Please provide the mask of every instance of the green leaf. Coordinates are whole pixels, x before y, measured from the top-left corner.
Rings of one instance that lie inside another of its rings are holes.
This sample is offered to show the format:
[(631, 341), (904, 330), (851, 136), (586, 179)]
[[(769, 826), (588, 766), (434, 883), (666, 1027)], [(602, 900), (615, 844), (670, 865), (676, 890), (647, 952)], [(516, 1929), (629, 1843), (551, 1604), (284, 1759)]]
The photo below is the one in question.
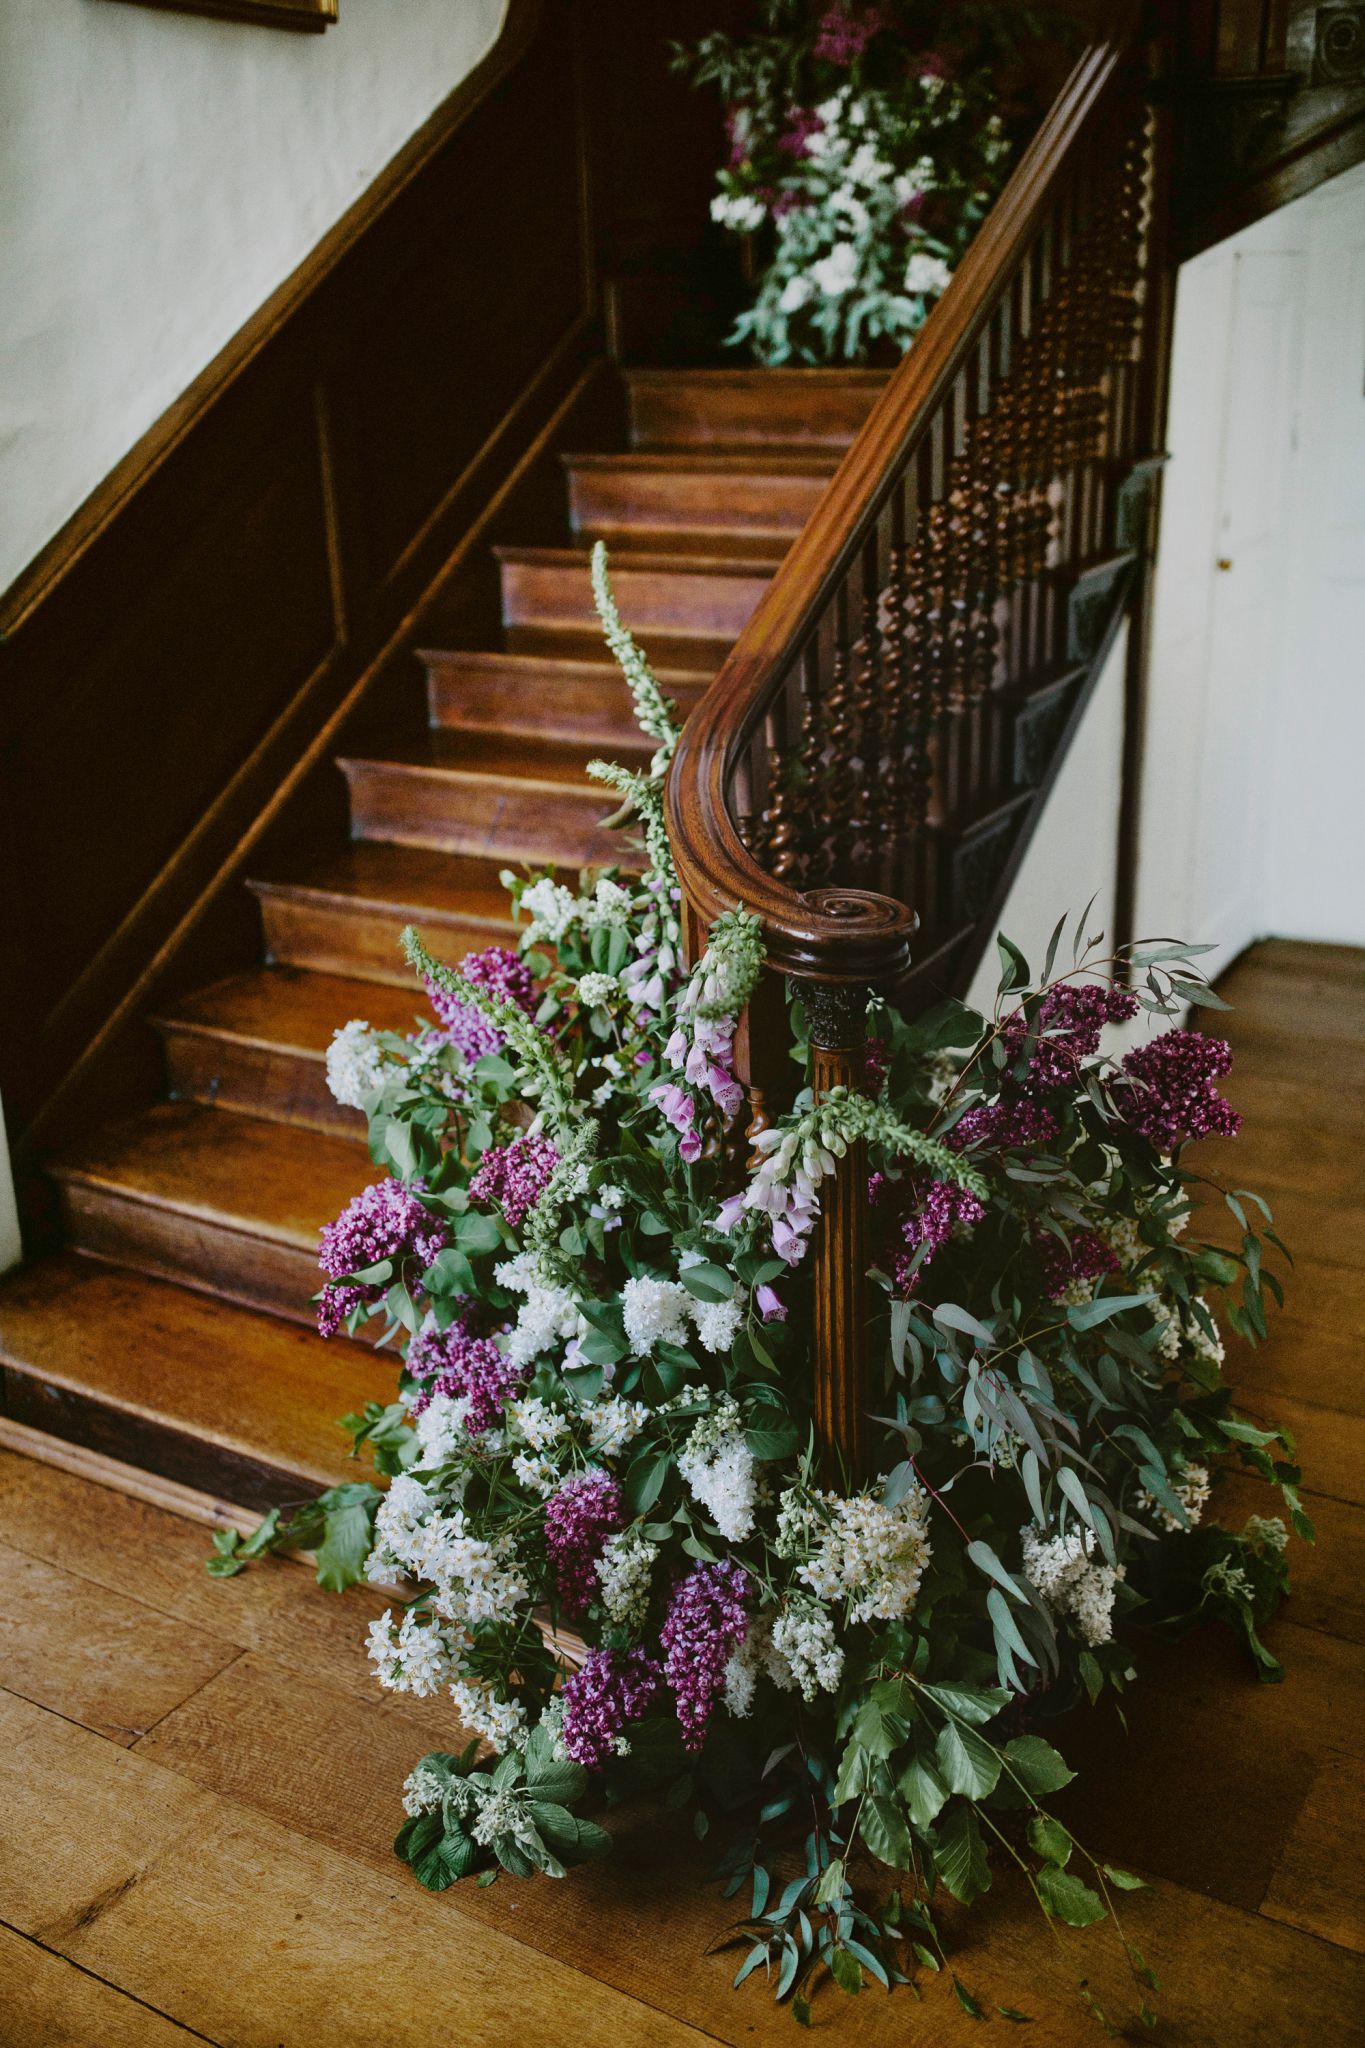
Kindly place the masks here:
[(878, 1702), (870, 1697), (864, 1704), (855, 1720), (851, 1738), (872, 1757), (882, 1759), (889, 1757), (902, 1738), (896, 1727), (889, 1722)]
[(940, 1877), (948, 1890), (963, 1904), (970, 1904), (988, 1889), (990, 1882), (989, 1867), (974, 1808), (966, 1803), (955, 1808), (938, 1832), (935, 1850), (935, 1863)]
[(920, 1689), (946, 1713), (977, 1726), (986, 1724), (1006, 1705), (1011, 1695), (1002, 1688), (983, 1688), (941, 1683), (924, 1683)]
[(454, 1232), (456, 1243), (468, 1256), (498, 1251), (503, 1245), (503, 1235), (498, 1223), (492, 1216), (474, 1211), (467, 1211), (455, 1219)]
[(1031, 1818), (1027, 1831), (1028, 1841), (1035, 1853), (1046, 1862), (1057, 1867), (1064, 1867), (1069, 1860), (1074, 1844), (1065, 1826), (1048, 1816), (1040, 1813)]
[(1047, 1912), (1067, 1924), (1078, 1928), (1092, 1925), (1106, 1917), (1106, 1910), (1101, 1898), (1078, 1878), (1052, 1864), (1047, 1864), (1038, 1873), (1036, 1879), (1039, 1894)]
[(1121, 1890), (1132, 1890), (1148, 1888), (1145, 1881), (1131, 1873), (1103, 1863), (1101, 1867), (1105, 1876)]
[(1001, 978), (998, 987), (1001, 995), (1029, 987), (1030, 971), (1027, 961), (1017, 946), (1002, 933), (997, 933), (997, 948), (1002, 970)]
[(843, 1858), (835, 1858), (824, 1869), (814, 1895), (814, 1903), (818, 1905), (834, 1905), (841, 1896), (845, 1881), (845, 1864)]
[(855, 1739), (849, 1741), (844, 1750), (834, 1794), (834, 1804), (838, 1806), (864, 1792), (869, 1785), (875, 1758)]
[(1069, 1307), (1067, 1311), (1067, 1319), (1071, 1327), (1079, 1331), (1088, 1331), (1127, 1310), (1148, 1305), (1157, 1298), (1149, 1292), (1122, 1296), (1100, 1296), (1087, 1302)]
[(955, 1974), (952, 1979), (954, 1989), (960, 2005), (973, 2018), (984, 2019), (985, 2015), (979, 2003)]
[(1002, 1770), (1002, 1757), (992, 1746), (971, 1729), (949, 1722), (940, 1730), (936, 1745), (936, 1763), (938, 1772), (949, 1791), (974, 1799), (984, 1798), (994, 1789)]
[(794, 1999), (792, 2005), (792, 2016), (796, 2023), (804, 2028), (809, 2028), (811, 2024), (811, 2008), (809, 2000), (802, 1994), (798, 1994)]
[(325, 1590), (339, 1592), (361, 1579), (373, 1539), (373, 1521), (381, 1496), (377, 1488), (366, 1487), (362, 1489), (336, 1489), (340, 1492), (361, 1491), (370, 1498), (340, 1505), (326, 1512), (323, 1540), (317, 1551), (317, 1582)]
[(1014, 1738), (1005, 1745), (1005, 1760), (1015, 1776), (1036, 1801), (1063, 1788), (1075, 1776), (1057, 1750), (1042, 1738), (1034, 1734)]
[(916, 1758), (902, 1772), (898, 1781), (898, 1788), (906, 1804), (912, 1824), (921, 1831), (931, 1826), (947, 1799), (947, 1791), (928, 1764)]
[(681, 1283), (695, 1298), (708, 1303), (729, 1302), (735, 1289), (732, 1277), (724, 1268), (708, 1263), (699, 1263), (681, 1270), (679, 1276)]
[(859, 1825), (862, 1837), (871, 1853), (882, 1862), (898, 1869), (910, 1869), (913, 1861), (910, 1834), (903, 1811), (895, 1799), (882, 1794), (871, 1793), (863, 1800)]
[(798, 1447), (799, 1437), (796, 1423), (786, 1416), (773, 1421), (748, 1428), (745, 1433), (745, 1440), (752, 1457), (761, 1462), (785, 1459), (793, 1455)]
[(863, 1988), (862, 1966), (846, 1947), (836, 1947), (829, 1958), (829, 1969), (837, 1985), (849, 1995), (857, 1995)]

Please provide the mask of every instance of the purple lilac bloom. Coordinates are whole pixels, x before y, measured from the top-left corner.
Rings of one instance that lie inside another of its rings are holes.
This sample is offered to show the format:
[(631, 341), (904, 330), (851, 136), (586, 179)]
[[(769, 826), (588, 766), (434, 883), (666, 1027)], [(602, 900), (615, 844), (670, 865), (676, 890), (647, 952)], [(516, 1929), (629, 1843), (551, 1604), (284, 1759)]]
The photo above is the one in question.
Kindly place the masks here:
[[(387, 1179), (365, 1188), (320, 1235), (318, 1262), (329, 1283), (342, 1282), (355, 1273), (388, 1258), (400, 1263), (414, 1258), (425, 1270), (449, 1241), (445, 1224), (423, 1205), (414, 1191), (396, 1179)], [(325, 1338), (333, 1335), (356, 1306), (376, 1303), (386, 1291), (383, 1283), (363, 1283), (352, 1285), (326, 1284), (317, 1311), (318, 1329)]]
[(820, 21), (814, 52), (816, 58), (846, 68), (862, 55), (868, 44), (885, 24), (885, 18), (880, 5), (873, 5), (856, 14), (841, 6), (830, 7)]
[(967, 1111), (945, 1136), (944, 1142), (957, 1152), (972, 1146), (995, 1151), (1012, 1150), (1031, 1152), (1047, 1144), (1058, 1135), (1060, 1127), (1056, 1116), (1050, 1108), (1025, 1096), (980, 1104)]
[(643, 1715), (661, 1688), (663, 1674), (659, 1662), (637, 1647), (624, 1652), (598, 1650), (590, 1653), (581, 1669), (564, 1683), (560, 1695), (564, 1711), (558, 1739), (567, 1755), (587, 1769), (600, 1769), (617, 1750), (617, 1743), (625, 1728)]
[(1120, 1262), (1113, 1249), (1092, 1230), (1081, 1228), (1072, 1231), (1068, 1246), (1050, 1234), (1039, 1236), (1035, 1241), (1043, 1266), (1045, 1294), (1052, 1300), (1059, 1300), (1072, 1286), (1088, 1284), (1120, 1269)]
[(554, 1573), (559, 1602), (567, 1619), (580, 1619), (600, 1587), (595, 1568), (608, 1537), (624, 1526), (621, 1491), (616, 1481), (601, 1470), (593, 1469), (566, 1480), (548, 1499), (543, 1516), (547, 1557)]
[[(901, 1223), (901, 1235), (906, 1249), (897, 1255), (893, 1275), (894, 1292), (904, 1297), (916, 1288), (920, 1272), (959, 1229), (969, 1228), (983, 1219), (986, 1207), (973, 1192), (952, 1182), (934, 1179), (926, 1183), (912, 1178), (907, 1184), (912, 1206)], [(921, 1246), (925, 1247), (916, 1264), (916, 1254)]]
[[(1038, 1035), (1021, 1088), (1025, 1093), (1035, 1096), (1074, 1086), (1083, 1060), (1097, 1053), (1104, 1024), (1130, 1020), (1141, 1006), (1135, 993), (1112, 984), (1060, 984), (1047, 991), (1034, 1014), (1033, 1025)], [(1021, 1009), (1004, 1020), (1001, 1037), (1012, 1062), (1018, 1059), (1029, 1035), (1030, 1025)]]
[[(445, 990), (428, 977), (424, 984), (446, 1041), (471, 1065), (484, 1056), (501, 1051), (505, 1035), (472, 1004)], [(508, 948), (493, 946), (465, 956), (458, 971), (475, 986), (500, 999), (514, 1004), (529, 1016), (537, 1006), (533, 979), (524, 961)]]
[(864, 1050), (864, 1068), (863, 1081), (866, 1091), (873, 1096), (880, 1094), (889, 1066), (889, 1044), (885, 1038), (873, 1036), (866, 1040)]
[(724, 1674), (731, 1654), (747, 1633), (748, 1621), (745, 1604), (749, 1591), (749, 1577), (743, 1567), (731, 1560), (697, 1566), (674, 1590), (660, 1637), (666, 1678), (674, 1696), (685, 1749), (695, 1753), (703, 1746), (712, 1709), (724, 1686)]
[(520, 1135), (505, 1146), (486, 1151), (468, 1186), (469, 1200), (491, 1206), (500, 1206), (508, 1223), (516, 1229), (540, 1199), (560, 1158), (552, 1142), (541, 1136)]
[(823, 130), (824, 123), (817, 110), (797, 106), (790, 110), (787, 129), (779, 138), (776, 146), (780, 152), (795, 159), (804, 158), (809, 152), (810, 137)]
[(1173, 1030), (1126, 1054), (1121, 1065), (1130, 1082), (1116, 1085), (1113, 1096), (1125, 1121), (1161, 1151), (1169, 1152), (1186, 1141), (1209, 1135), (1235, 1137), (1243, 1118), (1216, 1089), (1213, 1082), (1231, 1072), (1232, 1056), (1228, 1042), (1188, 1030)]
[(512, 1363), (488, 1334), (479, 1334), (472, 1328), (466, 1311), (442, 1333), (429, 1323), (411, 1340), (406, 1359), (407, 1371), (422, 1384), (422, 1391), (412, 1403), (412, 1414), (421, 1414), (435, 1394), (469, 1401), (464, 1428), (475, 1438), (498, 1423), (508, 1400), (523, 1389), (529, 1376), (527, 1370)]

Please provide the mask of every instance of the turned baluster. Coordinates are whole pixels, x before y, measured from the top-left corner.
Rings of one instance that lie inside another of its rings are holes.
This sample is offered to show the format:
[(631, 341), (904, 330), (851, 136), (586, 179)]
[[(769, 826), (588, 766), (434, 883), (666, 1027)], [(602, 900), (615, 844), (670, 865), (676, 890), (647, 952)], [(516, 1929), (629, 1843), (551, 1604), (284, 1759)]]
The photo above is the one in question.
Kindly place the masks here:
[[(812, 1252), (814, 1393), (814, 1427), (823, 1469), (830, 1484), (856, 1486), (869, 1474), (871, 1393), (868, 1317), (869, 1220), (866, 1149), (861, 1140), (851, 1146), (820, 1186), (820, 1212)], [(813, 1094), (818, 1102), (837, 1087), (861, 1089), (864, 1071), (867, 988), (856, 984), (806, 982), (801, 983), (811, 1046)]]

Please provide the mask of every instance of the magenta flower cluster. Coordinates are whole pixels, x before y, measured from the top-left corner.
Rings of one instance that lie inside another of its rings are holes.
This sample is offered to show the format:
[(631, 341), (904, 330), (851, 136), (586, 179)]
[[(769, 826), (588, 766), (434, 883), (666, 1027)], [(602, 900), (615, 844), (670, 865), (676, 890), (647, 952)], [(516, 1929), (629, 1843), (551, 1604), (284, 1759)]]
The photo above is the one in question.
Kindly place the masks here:
[(815, 109), (796, 106), (790, 110), (787, 128), (778, 140), (777, 147), (780, 152), (796, 160), (808, 155), (811, 136), (823, 130), (824, 121)]
[[(912, 1205), (902, 1219), (900, 1234), (905, 1249), (898, 1254), (893, 1271), (894, 1292), (902, 1296), (913, 1292), (923, 1268), (959, 1229), (968, 1229), (985, 1216), (985, 1204), (970, 1190), (944, 1180), (918, 1181), (912, 1178), (903, 1184)], [(916, 1266), (914, 1258), (920, 1247), (926, 1247)]]
[(566, 1480), (547, 1500), (544, 1515), (544, 1534), (548, 1561), (553, 1572), (560, 1606), (568, 1619), (581, 1619), (599, 1588), (595, 1567), (608, 1537), (623, 1527), (622, 1495), (618, 1483), (602, 1470), (593, 1469)]
[(977, 1105), (966, 1111), (945, 1137), (945, 1142), (954, 1150), (962, 1150), (969, 1146), (992, 1151), (1014, 1150), (1028, 1152), (1039, 1149), (1057, 1137), (1060, 1129), (1058, 1118), (1048, 1106), (1027, 1096), (1015, 1096)]
[(1129, 1081), (1115, 1085), (1113, 1098), (1125, 1121), (1159, 1150), (1168, 1153), (1182, 1143), (1211, 1134), (1233, 1138), (1241, 1127), (1242, 1118), (1216, 1089), (1214, 1082), (1231, 1071), (1232, 1055), (1228, 1042), (1188, 1030), (1174, 1030), (1128, 1053), (1120, 1064)]
[(489, 1335), (476, 1332), (466, 1311), (443, 1332), (430, 1325), (424, 1326), (410, 1344), (406, 1361), (408, 1371), (423, 1387), (411, 1406), (414, 1415), (422, 1413), (435, 1394), (469, 1401), (464, 1427), (475, 1438), (498, 1423), (507, 1404), (526, 1385), (527, 1372), (510, 1361)]
[(543, 1195), (560, 1157), (552, 1142), (541, 1136), (521, 1135), (505, 1146), (486, 1151), (467, 1189), (471, 1202), (500, 1207), (508, 1223), (517, 1229)]
[[(446, 1041), (471, 1065), (481, 1058), (501, 1050), (505, 1035), (473, 1005), (444, 989), (428, 978), (424, 984)], [(499, 999), (516, 1005), (529, 1016), (537, 1006), (533, 979), (524, 961), (508, 948), (493, 946), (465, 956), (458, 971), (472, 984)]]
[(1043, 1291), (1049, 1299), (1059, 1300), (1073, 1284), (1088, 1284), (1120, 1269), (1120, 1261), (1111, 1247), (1092, 1230), (1078, 1228), (1072, 1231), (1068, 1245), (1049, 1233), (1040, 1234), (1035, 1240), (1043, 1268)]
[(673, 1593), (660, 1637), (665, 1676), (674, 1696), (685, 1749), (695, 1753), (703, 1747), (712, 1710), (722, 1691), (728, 1659), (747, 1633), (749, 1578), (743, 1567), (731, 1560), (701, 1565), (679, 1582)]
[[(1042, 999), (1032, 1021), (1039, 1035), (1020, 1086), (1027, 1095), (1038, 1096), (1075, 1086), (1083, 1061), (1098, 1052), (1103, 1025), (1132, 1019), (1140, 1007), (1136, 994), (1124, 988), (1105, 983), (1057, 984)], [(1002, 1040), (1012, 1062), (1019, 1059), (1029, 1034), (1030, 1023), (1021, 1009), (1003, 1021)]]
[(587, 1769), (599, 1769), (617, 1750), (618, 1741), (626, 1728), (643, 1715), (660, 1690), (663, 1674), (659, 1661), (638, 1647), (623, 1652), (600, 1650), (590, 1653), (581, 1669), (564, 1682), (560, 1695), (564, 1713), (558, 1737), (566, 1754)]
[(385, 1260), (392, 1260), (396, 1269), (410, 1259), (426, 1269), (449, 1241), (445, 1224), (423, 1205), (415, 1191), (394, 1178), (367, 1186), (320, 1234), (318, 1262), (327, 1279), (316, 1310), (320, 1335), (330, 1338), (356, 1306), (375, 1304), (385, 1293), (387, 1283), (370, 1282), (342, 1285), (350, 1276)]
[(814, 52), (816, 58), (844, 68), (858, 59), (875, 36), (887, 23), (881, 5), (873, 5), (856, 12), (846, 7), (837, 5), (829, 8), (819, 22)]

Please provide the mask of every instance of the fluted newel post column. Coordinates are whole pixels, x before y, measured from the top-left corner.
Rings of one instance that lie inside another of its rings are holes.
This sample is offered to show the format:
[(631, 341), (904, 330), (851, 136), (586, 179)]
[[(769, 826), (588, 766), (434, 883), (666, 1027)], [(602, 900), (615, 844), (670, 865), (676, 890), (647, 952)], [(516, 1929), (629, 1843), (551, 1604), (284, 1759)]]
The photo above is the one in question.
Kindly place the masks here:
[[(828, 1480), (837, 1484), (842, 1473), (855, 1486), (866, 1476), (869, 1462), (870, 1402), (866, 1273), (869, 1265), (866, 1147), (859, 1139), (838, 1162), (836, 1173), (820, 1185), (821, 1218), (814, 1238), (814, 1425)], [(856, 984), (806, 982), (802, 990), (812, 1051), (813, 1087), (817, 1100), (839, 1085), (859, 1090), (864, 1082), (866, 987)]]

